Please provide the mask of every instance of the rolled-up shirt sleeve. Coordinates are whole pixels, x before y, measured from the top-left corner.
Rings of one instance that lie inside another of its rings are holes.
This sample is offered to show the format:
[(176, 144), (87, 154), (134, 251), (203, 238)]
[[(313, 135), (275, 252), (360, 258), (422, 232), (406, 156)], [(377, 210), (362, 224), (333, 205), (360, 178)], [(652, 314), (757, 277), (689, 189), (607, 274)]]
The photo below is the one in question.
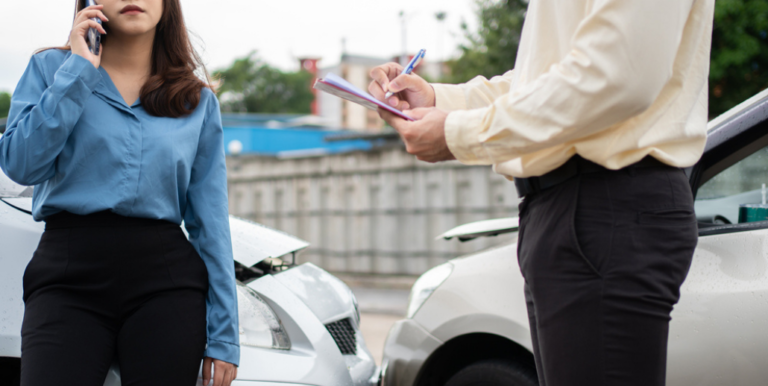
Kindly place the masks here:
[[(448, 146), (460, 162), (471, 164), (492, 164), (502, 162), (570, 141), (587, 137), (640, 114), (651, 106), (673, 76), (675, 60), (693, 0), (676, 1), (658, 0), (629, 1), (623, 0), (598, 0), (590, 13), (580, 24), (573, 39), (569, 53), (537, 78), (510, 92), (503, 91), (513, 82), (511, 73), (491, 82), (482, 78), (457, 87), (435, 86), (437, 106), (447, 106), (452, 111), (448, 116), (445, 127)], [(464, 96), (464, 108), (460, 109), (462, 102), (455, 101), (460, 94)]]
[(51, 178), (55, 173), (55, 160), (61, 152), (75, 125), (79, 119), (93, 90), (101, 80), (101, 74), (89, 61), (78, 55), (71, 55), (56, 71), (50, 84), (46, 80), (43, 64), (38, 55), (32, 57), (12, 97), (6, 132), (0, 139), (0, 166), (9, 178), (22, 185), (36, 185)]
[(226, 169), (222, 127), (218, 101), (212, 96), (212, 101), (209, 105), (199, 141), (197, 154), (192, 167), (191, 177), (187, 195), (187, 205), (184, 215), (184, 220), (190, 241), (204, 261), (209, 274), (209, 288), (207, 296), (207, 348), (204, 355), (213, 358), (238, 365), (240, 356), (237, 301), (234, 271), (234, 264), (229, 223), (227, 191)]

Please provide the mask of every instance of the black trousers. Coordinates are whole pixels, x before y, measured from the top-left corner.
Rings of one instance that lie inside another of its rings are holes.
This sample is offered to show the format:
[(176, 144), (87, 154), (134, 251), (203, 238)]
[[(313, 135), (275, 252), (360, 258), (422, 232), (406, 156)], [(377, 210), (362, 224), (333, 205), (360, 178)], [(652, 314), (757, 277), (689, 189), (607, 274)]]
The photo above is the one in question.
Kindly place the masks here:
[(191, 386), (195, 384), (206, 342), (206, 295), (208, 284), (206, 267), (177, 224), (164, 221), (124, 217), (108, 212), (79, 216), (64, 212), (48, 218), (40, 243), (24, 274), (23, 280), (25, 312), (22, 328), (21, 386), (102, 386), (109, 368), (115, 358), (119, 363), (123, 385)]
[(608, 170), (580, 175), (544, 191), (526, 196), (520, 206), (521, 222), (518, 249), (519, 264), (526, 283), (526, 299), (539, 381), (541, 386), (600, 385), (623, 385), (652, 386), (665, 385), (668, 332), (671, 310), (680, 297), (679, 290), (687, 274), (698, 237), (692, 197), (687, 178), (682, 170), (665, 166), (631, 167), (617, 171)]

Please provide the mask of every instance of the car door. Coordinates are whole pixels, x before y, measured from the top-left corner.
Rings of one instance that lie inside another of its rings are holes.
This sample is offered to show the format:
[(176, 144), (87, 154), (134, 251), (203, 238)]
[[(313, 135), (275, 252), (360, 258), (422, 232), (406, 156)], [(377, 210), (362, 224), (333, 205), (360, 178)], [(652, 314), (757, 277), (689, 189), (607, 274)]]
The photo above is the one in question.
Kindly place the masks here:
[(687, 171), (696, 200), (695, 206), (699, 225), (699, 241), (688, 276), (681, 290), (681, 300), (673, 312), (670, 327), (668, 385), (768, 385), (768, 246), (768, 221), (739, 223), (739, 205), (760, 203), (762, 199), (762, 184), (768, 184), (768, 91), (758, 95), (711, 123), (705, 154), (697, 165)]

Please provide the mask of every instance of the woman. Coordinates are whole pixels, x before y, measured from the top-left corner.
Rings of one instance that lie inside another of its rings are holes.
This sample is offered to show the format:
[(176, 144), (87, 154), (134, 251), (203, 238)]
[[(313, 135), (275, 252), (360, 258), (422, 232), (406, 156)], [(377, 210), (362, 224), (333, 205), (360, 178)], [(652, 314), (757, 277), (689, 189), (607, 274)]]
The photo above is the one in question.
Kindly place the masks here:
[[(235, 377), (239, 356), (237, 308), (228, 215), (225, 159), (218, 101), (208, 85), (195, 75), (195, 70), (205, 71), (189, 42), (178, 0), (100, 0), (97, 6), (87, 7), (79, 0), (68, 47), (45, 50), (33, 56), (13, 96), (6, 134), (0, 140), (0, 166), (11, 179), (23, 185), (34, 185), (33, 218), (46, 221), (46, 229), (24, 276), (25, 315), (22, 328), (22, 385), (102, 385), (112, 360), (119, 361), (123, 385), (194, 385), (203, 358), (203, 384), (208, 384), (213, 366), (213, 386), (228, 386)], [(85, 38), (89, 27), (104, 33), (99, 57), (89, 53)], [(184, 220), (189, 241), (178, 225)], [(100, 18), (104, 27), (89, 19)]]

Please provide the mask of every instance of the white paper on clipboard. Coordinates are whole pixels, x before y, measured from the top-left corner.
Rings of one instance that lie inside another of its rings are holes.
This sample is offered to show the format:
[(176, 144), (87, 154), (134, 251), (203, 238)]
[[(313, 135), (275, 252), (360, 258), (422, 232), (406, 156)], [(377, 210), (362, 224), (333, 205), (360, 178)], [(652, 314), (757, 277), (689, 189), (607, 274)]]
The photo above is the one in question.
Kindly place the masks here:
[(414, 119), (405, 114), (401, 111), (390, 106), (376, 99), (368, 93), (361, 90), (337, 75), (329, 73), (323, 79), (319, 79), (314, 83), (314, 88), (363, 106), (372, 110), (377, 110), (377, 108), (382, 108), (410, 121), (414, 121)]

